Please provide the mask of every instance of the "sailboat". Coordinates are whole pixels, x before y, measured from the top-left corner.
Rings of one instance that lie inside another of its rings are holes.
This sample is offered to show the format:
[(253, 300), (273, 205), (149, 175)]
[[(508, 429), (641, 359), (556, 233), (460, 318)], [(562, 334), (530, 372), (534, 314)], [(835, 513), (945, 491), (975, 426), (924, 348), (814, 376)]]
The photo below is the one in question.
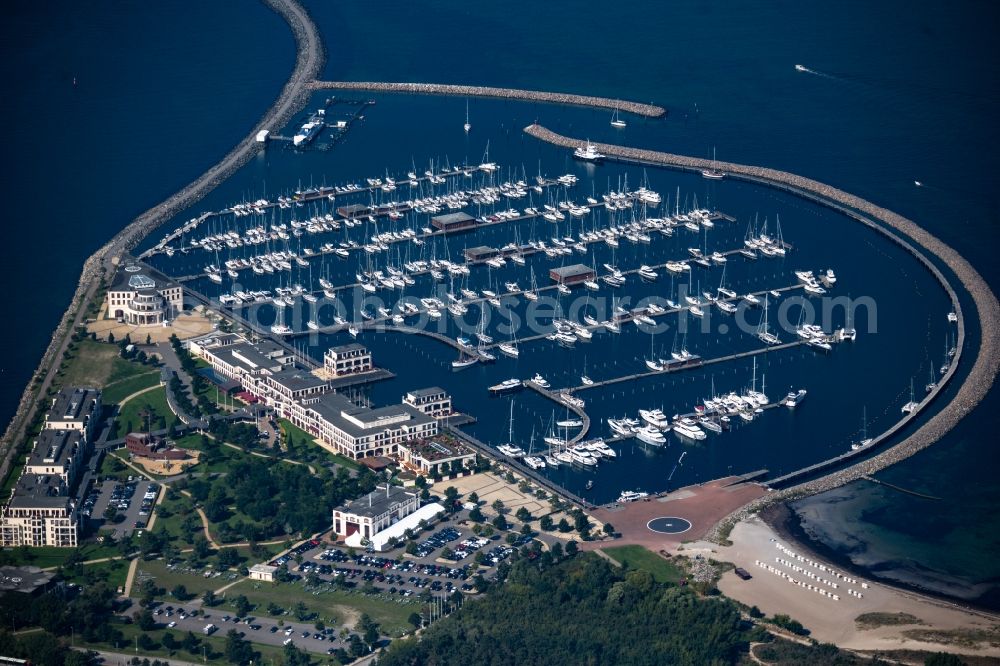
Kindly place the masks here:
[(581, 376), (581, 381), (583, 385), (588, 386), (593, 385), (594, 381), (587, 375), (586, 366), (586, 357), (584, 363), (583, 373)]
[(712, 166), (710, 169), (706, 169), (701, 172), (703, 177), (707, 179), (720, 180), (725, 177), (725, 173), (718, 169), (715, 154), (715, 149), (713, 146), (713, 155)]
[(618, 128), (622, 128), (626, 127), (626, 122), (620, 118), (618, 105), (616, 105), (612, 118), (610, 122), (611, 126)]
[(867, 437), (867, 429), (866, 406), (863, 410), (861, 433), (861, 440), (852, 444), (850, 449), (856, 451), (870, 445), (872, 443), (873, 439)]
[(909, 402), (904, 405), (901, 409), (902, 413), (909, 414), (915, 411), (919, 407), (919, 403), (915, 401), (914, 396), (914, 391), (913, 380), (911, 376), (910, 387), (910, 398)]
[(468, 99), (466, 105), (466, 117), (464, 125), (464, 132), (469, 133), (471, 129), (471, 125), (469, 121), (469, 112)]
[(768, 299), (765, 293), (764, 312), (757, 331), (757, 337), (763, 342), (768, 345), (780, 344), (781, 340), (774, 333), (770, 332), (768, 325)]
[(645, 362), (648, 369), (655, 372), (661, 372), (664, 368), (663, 363), (654, 356), (654, 345), (655, 333), (651, 335), (651, 350), (650, 357)]

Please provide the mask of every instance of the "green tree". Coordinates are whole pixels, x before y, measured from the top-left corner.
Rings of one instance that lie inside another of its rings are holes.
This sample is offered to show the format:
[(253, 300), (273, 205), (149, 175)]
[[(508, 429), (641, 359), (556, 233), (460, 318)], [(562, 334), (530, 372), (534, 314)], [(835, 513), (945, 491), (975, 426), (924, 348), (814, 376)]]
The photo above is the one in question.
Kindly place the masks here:
[(133, 617), (136, 624), (142, 631), (147, 632), (153, 630), (156, 624), (154, 616), (148, 609), (144, 609), (135, 613)]
[(615, 533), (615, 529), (611, 523), (605, 523), (603, 527), (603, 532), (607, 535), (612, 537)]
[(233, 608), (239, 617), (245, 617), (252, 611), (252, 605), (246, 596), (241, 594), (235, 597), (232, 602)]
[(411, 624), (416, 630), (422, 626), (422, 618), (419, 613), (414, 612), (409, 615), (407, 620), (409, 624)]
[(249, 664), (255, 656), (251, 644), (240, 636), (238, 632), (234, 629), (230, 629), (227, 634), (224, 652), (226, 659), (231, 663), (241, 665)]

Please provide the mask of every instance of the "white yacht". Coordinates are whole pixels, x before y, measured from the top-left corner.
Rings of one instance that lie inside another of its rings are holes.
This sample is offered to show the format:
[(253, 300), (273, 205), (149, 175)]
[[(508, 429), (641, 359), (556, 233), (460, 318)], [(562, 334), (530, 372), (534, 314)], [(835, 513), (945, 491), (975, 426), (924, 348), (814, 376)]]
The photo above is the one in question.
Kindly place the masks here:
[(578, 147), (574, 151), (573, 156), (578, 159), (593, 162), (601, 162), (606, 156), (598, 152), (595, 145), (588, 140), (585, 146)]
[(636, 501), (648, 497), (648, 493), (641, 491), (622, 491), (617, 502), (623, 503)]
[(546, 389), (550, 387), (549, 383), (541, 374), (537, 373), (528, 381), (530, 381), (540, 387)]
[(656, 428), (663, 429), (669, 429), (669, 420), (663, 412), (659, 409), (654, 409), (652, 410), (639, 410), (639, 414), (643, 421)]
[(806, 396), (807, 392), (804, 388), (796, 392), (793, 391), (788, 393), (784, 401), (784, 405), (790, 408), (795, 408), (803, 401)]
[(657, 446), (661, 446), (665, 444), (666, 440), (662, 432), (651, 426), (646, 426), (635, 430), (635, 435), (640, 441)]

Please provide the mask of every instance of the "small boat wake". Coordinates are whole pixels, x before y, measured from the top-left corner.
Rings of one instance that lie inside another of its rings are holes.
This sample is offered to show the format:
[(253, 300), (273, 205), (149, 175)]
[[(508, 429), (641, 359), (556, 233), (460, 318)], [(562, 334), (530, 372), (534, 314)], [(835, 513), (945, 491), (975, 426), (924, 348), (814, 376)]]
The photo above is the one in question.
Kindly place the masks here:
[(796, 71), (826, 78), (835, 79), (840, 77), (829, 74), (815, 70), (811, 69), (800, 64), (796, 64), (794, 67)]

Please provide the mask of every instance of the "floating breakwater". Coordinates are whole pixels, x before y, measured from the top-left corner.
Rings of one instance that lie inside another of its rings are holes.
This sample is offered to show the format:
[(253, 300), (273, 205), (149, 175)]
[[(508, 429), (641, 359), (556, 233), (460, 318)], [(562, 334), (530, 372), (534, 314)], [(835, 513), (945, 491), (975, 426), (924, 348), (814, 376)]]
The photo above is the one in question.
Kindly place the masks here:
[(656, 105), (594, 96), (482, 86), (424, 83), (380, 82), (313, 81), (309, 86), (314, 89), (363, 90), (377, 92), (448, 95), (449, 96), (484, 97), (530, 101), (598, 108), (612, 110), (617, 108), (621, 111), (648, 117), (657, 118), (665, 116), (667, 112), (665, 108)]
[[(722, 542), (735, 523), (775, 503), (826, 491), (872, 474), (906, 458), (939, 440), (982, 400), (993, 384), (1000, 366), (1000, 306), (995, 295), (980, 274), (955, 250), (909, 219), (857, 196), (817, 181), (770, 168), (707, 160), (662, 152), (598, 143), (597, 149), (612, 159), (698, 171), (713, 168), (723, 171), (726, 175), (782, 189), (841, 210), (907, 248), (938, 278), (950, 296), (958, 318), (958, 351), (946, 376), (934, 391), (938, 392), (957, 371), (965, 340), (964, 317), (956, 293), (944, 276), (906, 237), (934, 256), (950, 269), (972, 298), (979, 317), (981, 337), (978, 353), (967, 377), (950, 402), (902, 441), (869, 459), (833, 473), (767, 495), (746, 505), (719, 522), (707, 537)], [(542, 141), (572, 149), (582, 146), (586, 142), (557, 134), (537, 124), (525, 128), (526, 133)], [(898, 431), (908, 420), (904, 420), (877, 438), (875, 443)]]

